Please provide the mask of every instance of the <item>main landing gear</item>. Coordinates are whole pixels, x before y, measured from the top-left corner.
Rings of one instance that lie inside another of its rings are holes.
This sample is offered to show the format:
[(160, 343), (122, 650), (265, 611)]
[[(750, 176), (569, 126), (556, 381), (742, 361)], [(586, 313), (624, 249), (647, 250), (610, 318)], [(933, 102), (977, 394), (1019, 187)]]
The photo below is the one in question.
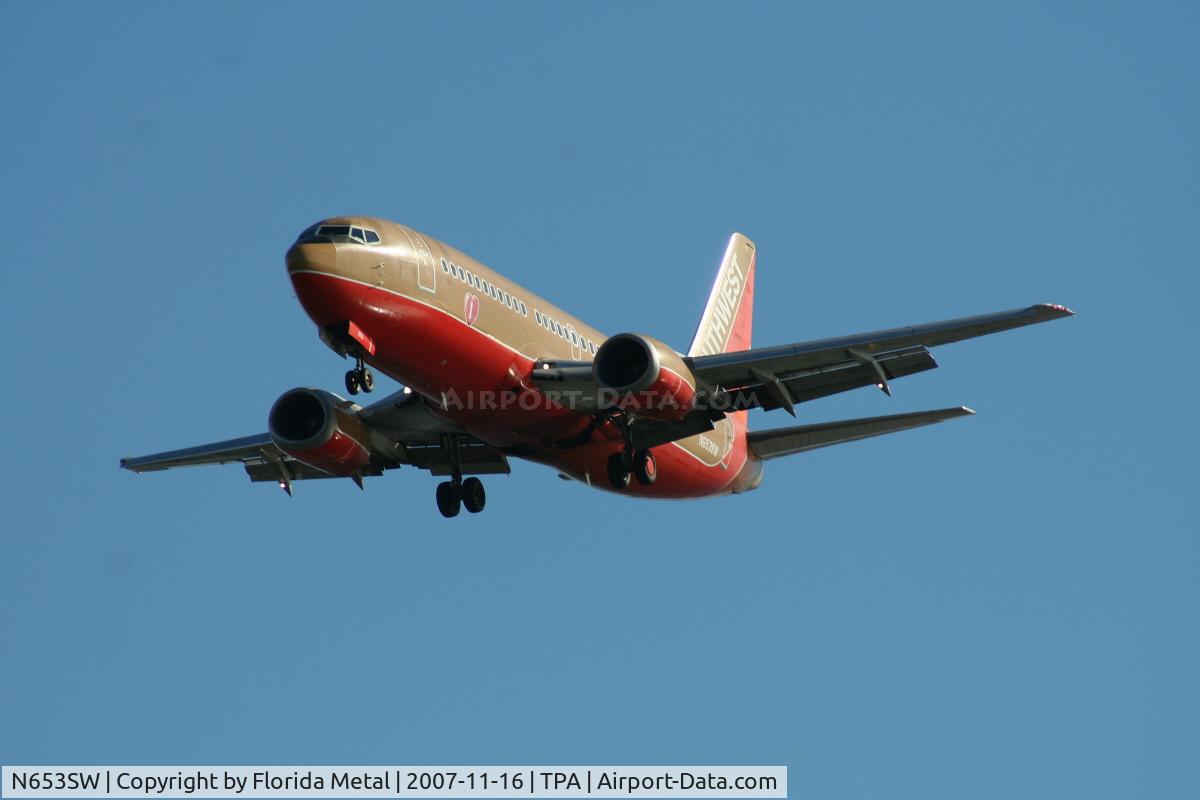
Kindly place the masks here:
[(465, 507), (471, 513), (479, 513), (487, 503), (487, 494), (484, 490), (484, 483), (476, 477), (470, 477), (466, 480), (462, 480), (462, 462), (458, 455), (458, 438), (447, 434), (442, 440), (442, 444), (450, 461), (451, 479), (438, 484), (438, 511), (442, 512), (442, 517), (457, 517), (461, 507)]
[(614, 489), (621, 490), (627, 489), (631, 482), (634, 477), (640, 485), (651, 486), (657, 478), (657, 467), (655, 459), (651, 451), (647, 449), (627, 450), (610, 455), (607, 462), (607, 472), (610, 483)]
[(658, 473), (655, 459), (650, 449), (634, 449), (632, 435), (628, 416), (619, 412), (614, 414), (610, 418), (618, 427), (624, 441), (624, 449), (620, 452), (611, 454), (606, 462), (607, 473), (611, 486), (617, 491), (628, 489), (633, 478), (640, 484), (646, 486), (652, 485), (656, 481)]
[(436, 495), (437, 505), (440, 513), (447, 518), (457, 516), (461, 507), (465, 507), (469, 513), (478, 513), (483, 510), (486, 503), (486, 493), (482, 483), (477, 477), (471, 477), (464, 479), (458, 477), (437, 485)]
[(439, 512), (446, 518), (457, 516), (462, 506), (470, 513), (479, 513), (484, 509), (486, 502), (486, 494), (482, 483), (476, 476), (463, 479), (457, 439), (454, 435), (443, 436), (443, 446), (447, 453), (452, 472), (452, 479), (438, 485), (436, 492), (436, 499)]
[(366, 367), (361, 357), (357, 359), (355, 368), (346, 372), (345, 377), (345, 385), (349, 395), (357, 395), (360, 390), (368, 394), (374, 389), (374, 376), (370, 369)]

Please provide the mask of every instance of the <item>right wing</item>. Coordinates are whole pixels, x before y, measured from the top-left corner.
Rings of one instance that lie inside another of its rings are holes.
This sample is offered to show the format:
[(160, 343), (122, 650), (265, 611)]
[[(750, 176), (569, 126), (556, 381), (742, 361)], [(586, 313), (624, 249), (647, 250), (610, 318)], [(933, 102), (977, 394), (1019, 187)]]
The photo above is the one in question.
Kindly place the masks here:
[[(505, 455), (433, 413), (412, 393), (402, 390), (356, 412), (369, 429), (373, 437), (387, 444), (387, 456), (376, 453), (361, 475), (378, 476), (385, 470), (407, 465), (429, 470), (433, 475), (449, 475), (453, 472), (452, 461), (457, 460), (462, 474), (507, 474), (510, 469)], [(252, 481), (274, 481), (289, 489), (292, 480), (329, 478), (334, 476), (296, 460), (279, 449), (267, 433), (138, 457), (121, 459), (120, 467), (139, 473), (210, 464), (241, 463)]]
[(245, 463), (284, 457), (267, 433), (244, 437), (144, 456), (120, 459), (120, 467), (139, 473), (165, 470), (179, 467), (237, 462)]
[(964, 407), (944, 409), (799, 426), (782, 429), (749, 432), (747, 441), (751, 449), (764, 460), (802, 452), (836, 444), (854, 441), (936, 423), (952, 418), (974, 414), (971, 409)]

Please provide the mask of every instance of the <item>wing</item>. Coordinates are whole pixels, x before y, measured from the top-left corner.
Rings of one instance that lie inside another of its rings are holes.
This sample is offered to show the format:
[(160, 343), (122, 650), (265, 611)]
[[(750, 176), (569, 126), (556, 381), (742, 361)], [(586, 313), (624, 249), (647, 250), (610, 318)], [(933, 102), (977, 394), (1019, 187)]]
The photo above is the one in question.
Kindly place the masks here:
[(753, 431), (748, 433), (748, 443), (758, 456), (764, 460), (802, 452), (836, 444), (854, 441), (936, 423), (952, 418), (975, 414), (971, 409), (963, 407), (936, 410), (840, 421), (765, 431)]
[(814, 341), (696, 357), (690, 362), (697, 379), (719, 393), (724, 393), (732, 408), (784, 408), (794, 415), (793, 403), (874, 384), (890, 394), (889, 380), (938, 366), (926, 348), (1074, 315), (1064, 306), (1043, 304), (1024, 308), (946, 321)]
[[(842, 337), (686, 358), (708, 408), (728, 411), (784, 408), (794, 415), (795, 404), (873, 384), (890, 394), (890, 380), (938, 367), (927, 348), (1074, 315), (1064, 306), (1043, 304), (1008, 311)], [(555, 390), (567, 405), (583, 411), (601, 411), (601, 390), (594, 380), (591, 361), (543, 361), (536, 364), (531, 379), (546, 391)], [(721, 414), (695, 414), (653, 436), (656, 443), (706, 430), (704, 418), (719, 418)]]
[(179, 467), (236, 462), (260, 461), (269, 458), (278, 458), (283, 456), (267, 433), (244, 437), (144, 456), (120, 459), (120, 467), (139, 473), (158, 471)]
[[(368, 407), (356, 409), (356, 413), (371, 432), (374, 446), (371, 463), (362, 471), (362, 475), (380, 475), (385, 470), (407, 465), (429, 470), (433, 475), (450, 475), (456, 458), (463, 474), (494, 474), (510, 472), (505, 455), (433, 413), (415, 394), (402, 390)], [(292, 480), (330, 478), (335, 476), (296, 460), (279, 449), (267, 433), (144, 456), (121, 459), (120, 467), (139, 473), (210, 464), (241, 463), (252, 481), (276, 481), (289, 490)]]

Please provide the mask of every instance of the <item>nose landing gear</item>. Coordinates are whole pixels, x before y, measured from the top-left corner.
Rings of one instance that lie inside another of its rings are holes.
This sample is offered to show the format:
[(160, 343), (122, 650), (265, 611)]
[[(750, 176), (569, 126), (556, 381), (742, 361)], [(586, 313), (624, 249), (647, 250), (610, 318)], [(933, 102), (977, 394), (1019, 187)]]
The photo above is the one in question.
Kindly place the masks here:
[(368, 394), (374, 389), (374, 377), (372, 372), (364, 363), (362, 358), (358, 358), (354, 369), (347, 371), (345, 375), (345, 384), (347, 391), (350, 395), (357, 395), (360, 390)]

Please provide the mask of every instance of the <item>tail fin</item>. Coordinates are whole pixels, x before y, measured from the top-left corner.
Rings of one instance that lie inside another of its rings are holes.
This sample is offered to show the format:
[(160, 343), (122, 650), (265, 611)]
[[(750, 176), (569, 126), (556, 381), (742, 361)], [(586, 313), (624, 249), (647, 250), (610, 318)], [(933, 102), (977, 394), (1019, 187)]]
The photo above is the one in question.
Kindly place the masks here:
[(731, 237), (704, 311), (687, 355), (696, 356), (744, 350), (751, 348), (755, 262), (755, 244), (741, 233), (734, 233)]

